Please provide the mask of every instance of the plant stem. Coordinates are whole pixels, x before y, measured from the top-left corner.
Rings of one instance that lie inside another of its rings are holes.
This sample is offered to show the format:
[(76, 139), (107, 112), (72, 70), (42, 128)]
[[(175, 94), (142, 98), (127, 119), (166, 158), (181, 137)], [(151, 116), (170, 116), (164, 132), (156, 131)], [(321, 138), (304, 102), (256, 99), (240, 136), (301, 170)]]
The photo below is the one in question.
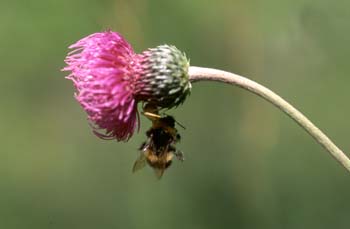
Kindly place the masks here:
[(278, 95), (269, 89), (253, 81), (241, 76), (225, 71), (207, 68), (197, 67), (192, 67), (192, 65), (189, 69), (190, 82), (205, 81), (217, 81), (237, 86), (247, 90), (261, 97), (270, 102), (278, 108), (284, 112), (301, 126), (341, 164), (350, 172), (350, 160), (328, 137), (307, 118), (300, 112)]

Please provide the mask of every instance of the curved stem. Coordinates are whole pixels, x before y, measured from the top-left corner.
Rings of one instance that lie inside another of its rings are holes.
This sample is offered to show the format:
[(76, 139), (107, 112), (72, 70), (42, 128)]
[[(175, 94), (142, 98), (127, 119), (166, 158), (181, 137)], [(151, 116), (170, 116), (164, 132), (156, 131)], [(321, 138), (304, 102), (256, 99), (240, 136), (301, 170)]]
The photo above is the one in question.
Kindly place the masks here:
[(278, 95), (272, 91), (265, 87), (253, 81), (241, 76), (231, 73), (219, 70), (207, 68), (197, 67), (192, 67), (192, 65), (189, 69), (190, 82), (205, 81), (218, 81), (233, 85), (236, 85), (253, 93), (261, 97), (270, 102), (285, 113), (294, 120), (302, 127), (321, 145), (341, 164), (350, 172), (350, 160), (328, 137), (307, 118), (300, 112)]

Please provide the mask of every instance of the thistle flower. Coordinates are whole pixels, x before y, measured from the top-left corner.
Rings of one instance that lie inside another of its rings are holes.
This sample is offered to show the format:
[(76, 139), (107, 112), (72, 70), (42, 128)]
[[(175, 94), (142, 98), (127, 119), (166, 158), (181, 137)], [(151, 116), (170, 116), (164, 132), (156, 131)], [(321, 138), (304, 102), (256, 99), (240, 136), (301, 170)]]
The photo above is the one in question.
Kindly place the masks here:
[[(123, 140), (128, 140), (139, 125), (138, 118), (137, 103), (133, 95), (135, 91), (133, 87), (135, 79), (131, 65), (135, 54), (130, 44), (121, 36), (117, 33), (113, 32), (106, 32), (102, 33), (96, 33), (82, 39), (68, 48), (75, 49), (70, 52), (65, 61), (69, 65), (62, 70), (72, 72), (66, 78), (72, 80), (77, 91), (75, 95), (76, 98), (88, 115), (88, 119), (94, 124), (95, 133), (101, 138)], [(105, 129), (105, 133), (98, 132), (98, 129)]]
[[(138, 102), (142, 101), (151, 104), (158, 109), (169, 108), (180, 105), (189, 93), (191, 86), (188, 77), (188, 62), (184, 54), (174, 47), (165, 45), (150, 49), (140, 54), (136, 54), (129, 43), (119, 34), (115, 32), (107, 31), (108, 32), (96, 33), (82, 39), (68, 48), (75, 49), (67, 55), (65, 61), (68, 65), (62, 70), (72, 72), (66, 77), (73, 81), (76, 91), (75, 97), (87, 113), (89, 119), (93, 125), (94, 133), (98, 136), (104, 139), (115, 139), (119, 141), (127, 141), (139, 127), (139, 115), (137, 107)], [(102, 129), (106, 133), (101, 133)]]

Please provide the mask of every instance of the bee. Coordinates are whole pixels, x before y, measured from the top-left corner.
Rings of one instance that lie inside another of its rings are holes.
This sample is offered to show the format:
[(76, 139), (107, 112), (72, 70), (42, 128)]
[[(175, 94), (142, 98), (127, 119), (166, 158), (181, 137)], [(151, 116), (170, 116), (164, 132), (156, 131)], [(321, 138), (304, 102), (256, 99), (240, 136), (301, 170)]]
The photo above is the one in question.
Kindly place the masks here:
[[(169, 115), (159, 115), (157, 111), (148, 109), (142, 113), (152, 121), (152, 125), (150, 129), (146, 132), (147, 140), (139, 147), (140, 155), (134, 164), (132, 171), (135, 172), (143, 168), (147, 164), (154, 169), (156, 175), (159, 180), (164, 173), (164, 172), (172, 163), (174, 156), (179, 160), (184, 162), (184, 156), (182, 152), (176, 149), (175, 144), (180, 141), (181, 137), (176, 128), (175, 127), (175, 123), (177, 123), (174, 117)], [(179, 122), (178, 124), (183, 127)]]

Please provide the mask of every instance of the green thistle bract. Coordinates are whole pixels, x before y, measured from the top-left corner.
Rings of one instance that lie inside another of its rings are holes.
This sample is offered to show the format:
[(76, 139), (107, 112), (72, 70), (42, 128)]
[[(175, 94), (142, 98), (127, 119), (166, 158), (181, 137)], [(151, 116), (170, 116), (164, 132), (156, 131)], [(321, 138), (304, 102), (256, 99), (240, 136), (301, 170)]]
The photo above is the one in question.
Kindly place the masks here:
[(190, 93), (191, 85), (188, 74), (189, 62), (184, 54), (174, 46), (162, 45), (155, 48), (148, 49), (139, 55), (139, 72), (141, 81), (139, 85), (138, 99), (153, 105), (161, 109), (164, 108), (169, 109), (177, 106), (183, 103), (186, 98)]

